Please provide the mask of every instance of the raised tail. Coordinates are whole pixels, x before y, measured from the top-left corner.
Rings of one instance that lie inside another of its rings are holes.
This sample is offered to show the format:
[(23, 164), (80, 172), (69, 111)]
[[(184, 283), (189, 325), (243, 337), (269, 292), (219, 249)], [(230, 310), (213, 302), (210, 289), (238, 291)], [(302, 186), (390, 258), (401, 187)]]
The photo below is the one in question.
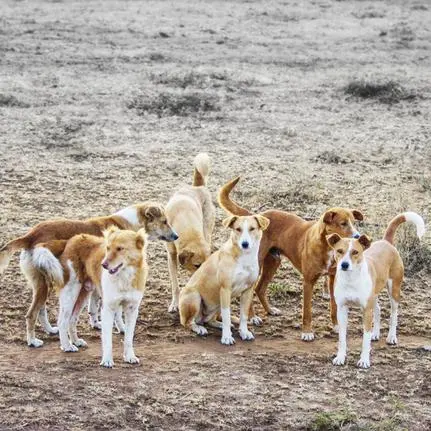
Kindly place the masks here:
[(63, 268), (58, 258), (61, 254), (66, 246), (67, 240), (54, 240), (49, 242), (40, 244), (34, 248), (32, 255), (32, 261), (34, 266), (44, 273), (53, 285), (57, 287), (63, 287), (64, 281)]
[(15, 252), (20, 250), (29, 246), (29, 242), (25, 236), (24, 236), (11, 241), (5, 245), (0, 249), (0, 276), (5, 271), (9, 264), (12, 257)]
[(421, 216), (414, 212), (406, 212), (401, 214), (400, 214), (393, 218), (390, 222), (385, 232), (384, 237), (385, 240), (392, 244), (394, 243), (394, 239), (395, 233), (399, 225), (405, 222), (410, 222), (415, 224), (418, 238), (420, 238), (424, 235), (425, 231), (425, 226), (424, 221)]
[(193, 186), (206, 186), (210, 170), (210, 165), (211, 163), (208, 154), (204, 153), (199, 153), (194, 160), (194, 167)]
[(218, 198), (219, 204), (225, 211), (234, 215), (243, 216), (247, 216), (253, 214), (248, 210), (241, 207), (234, 201), (229, 197), (230, 193), (240, 179), (240, 176), (223, 185), (219, 191)]

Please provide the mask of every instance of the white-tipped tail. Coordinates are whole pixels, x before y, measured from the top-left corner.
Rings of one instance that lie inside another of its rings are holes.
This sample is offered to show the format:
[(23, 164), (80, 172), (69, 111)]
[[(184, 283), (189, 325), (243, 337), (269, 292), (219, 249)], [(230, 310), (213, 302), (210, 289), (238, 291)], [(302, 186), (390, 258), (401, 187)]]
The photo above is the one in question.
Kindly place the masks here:
[(195, 157), (194, 161), (195, 173), (193, 186), (199, 186), (206, 185), (208, 176), (210, 171), (210, 167), (211, 163), (208, 154), (204, 153), (200, 153)]
[(423, 219), (421, 216), (414, 212), (405, 212), (404, 214), (406, 221), (415, 224), (417, 232), (417, 235), (420, 239), (425, 233), (425, 224)]
[(9, 264), (12, 256), (14, 252), (7, 249), (6, 249), (2, 251), (0, 251), (0, 276), (5, 271)]
[(60, 261), (52, 254), (50, 250), (44, 247), (35, 247), (32, 254), (32, 261), (34, 266), (45, 273), (55, 286), (61, 286), (64, 284), (63, 271)]

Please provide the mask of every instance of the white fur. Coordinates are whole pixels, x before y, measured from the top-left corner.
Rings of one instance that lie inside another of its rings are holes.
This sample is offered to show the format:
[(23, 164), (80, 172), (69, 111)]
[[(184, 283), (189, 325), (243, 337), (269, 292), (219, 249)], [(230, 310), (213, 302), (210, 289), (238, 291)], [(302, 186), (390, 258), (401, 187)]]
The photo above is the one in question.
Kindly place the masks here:
[(344, 365), (346, 357), (347, 351), (347, 334), (348, 312), (348, 306), (344, 305), (337, 308), (337, 317), (338, 323), (339, 339), (337, 356), (334, 358), (333, 363), (335, 365)]
[(407, 222), (410, 222), (416, 225), (417, 235), (420, 239), (425, 233), (425, 226), (423, 218), (421, 216), (414, 212), (405, 212), (403, 214)]
[(364, 330), (363, 336), (362, 349), (360, 359), (357, 364), (359, 368), (363, 368), (365, 369), (370, 367), (370, 358), (371, 344), (372, 332), (365, 332)]
[(207, 153), (200, 153), (195, 157), (194, 161), (194, 165), (196, 169), (197, 169), (204, 179), (204, 183), (206, 184), (208, 175), (209, 175), (210, 169), (210, 159)]
[(127, 222), (136, 227), (140, 227), (140, 223), (137, 210), (135, 206), (132, 206), (125, 208), (115, 213), (115, 215), (121, 217), (127, 221)]
[(34, 266), (45, 273), (51, 279), (54, 284), (58, 286), (62, 286), (64, 282), (63, 271), (61, 264), (58, 259), (54, 256), (50, 250), (44, 247), (35, 247), (32, 253), (32, 261)]
[(380, 337), (380, 325), (381, 315), (380, 306), (378, 300), (376, 299), (374, 307), (373, 318), (373, 323), (372, 340), (374, 341), (378, 341)]
[(222, 326), (222, 332), (221, 343), (227, 345), (231, 345), (235, 343), (235, 341), (233, 337), (232, 338), (231, 323), (231, 314), (230, 307), (225, 307), (227, 308), (221, 308)]
[(397, 335), (396, 335), (398, 315), (398, 302), (392, 298), (392, 286), (393, 282), (390, 278), (387, 283), (387, 287), (388, 289), (391, 307), (390, 322), (389, 327), (389, 331), (386, 342), (391, 345), (397, 344)]

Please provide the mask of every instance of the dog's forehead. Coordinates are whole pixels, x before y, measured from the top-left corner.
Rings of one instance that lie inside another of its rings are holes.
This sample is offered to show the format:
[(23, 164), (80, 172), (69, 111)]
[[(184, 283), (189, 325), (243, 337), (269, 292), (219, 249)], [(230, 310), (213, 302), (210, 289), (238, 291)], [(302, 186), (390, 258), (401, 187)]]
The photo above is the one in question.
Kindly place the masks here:
[(348, 238), (341, 238), (338, 242), (337, 244), (336, 242), (337, 248), (341, 248), (347, 250), (350, 246), (351, 240)]
[(234, 225), (234, 227), (241, 227), (242, 229), (247, 228), (245, 229), (250, 229), (250, 227), (254, 227), (254, 228), (258, 227), (258, 224), (256, 220), (253, 216), (242, 216), (237, 219)]
[(335, 219), (338, 221), (347, 221), (353, 218), (351, 212), (345, 209), (341, 208), (338, 208), (334, 210), (335, 214)]
[(120, 231), (116, 232), (115, 232), (109, 236), (108, 240), (108, 244), (113, 245), (122, 244), (127, 243), (133, 241), (135, 235), (131, 232)]

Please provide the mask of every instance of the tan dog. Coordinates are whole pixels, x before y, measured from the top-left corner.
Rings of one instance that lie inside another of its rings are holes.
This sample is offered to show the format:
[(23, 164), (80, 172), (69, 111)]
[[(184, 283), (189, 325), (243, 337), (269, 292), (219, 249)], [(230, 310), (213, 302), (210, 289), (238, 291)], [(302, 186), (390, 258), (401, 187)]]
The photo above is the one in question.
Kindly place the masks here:
[(215, 216), (215, 210), (210, 193), (206, 186), (210, 168), (210, 160), (207, 154), (201, 153), (196, 156), (194, 163), (194, 177), (192, 186), (186, 186), (175, 192), (166, 205), (166, 213), (170, 224), (179, 236), (179, 240), (167, 245), (169, 270), (172, 289), (172, 301), (169, 307), (169, 312), (178, 311), (179, 292), (178, 275), (178, 263), (192, 274), (211, 255), (211, 236), (214, 228)]
[[(267, 287), (281, 263), (280, 255), (287, 257), (298, 271), (303, 274), (303, 289), (302, 340), (309, 341), (315, 339), (312, 330), (312, 297), (314, 285), (321, 276), (328, 274), (333, 260), (331, 250), (326, 241), (326, 235), (336, 233), (343, 237), (359, 236), (354, 226), (355, 220), (364, 220), (361, 211), (335, 207), (328, 210), (316, 221), (307, 221), (291, 213), (274, 210), (265, 211), (261, 214), (270, 220), (269, 228), (264, 232), (260, 246), (259, 259), (261, 274), (255, 290), (260, 301), (268, 314), (277, 315), (281, 312), (269, 304), (267, 297)], [(226, 184), (220, 189), (218, 198), (221, 207), (231, 214), (244, 216), (251, 213), (230, 199), (229, 195), (239, 180), (239, 177)], [(336, 325), (336, 307), (333, 297), (333, 274), (329, 274), (329, 285), (331, 296), (331, 316), (333, 324)], [(252, 322), (258, 325), (262, 322), (251, 309)]]
[[(327, 237), (328, 244), (334, 249), (337, 268), (334, 293), (337, 306), (337, 313), (339, 328), (339, 343), (337, 355), (333, 361), (333, 365), (343, 365), (346, 359), (347, 347), (346, 341), (348, 310), (349, 304), (359, 304), (363, 310), (363, 321), (364, 329), (362, 351), (358, 366), (364, 368), (370, 368), (370, 360), (371, 340), (378, 340), (380, 336), (380, 309), (378, 301), (378, 294), (387, 285), (391, 304), (391, 311), (389, 333), (386, 342), (390, 344), (397, 344), (396, 334), (398, 306), (400, 298), (400, 290), (404, 275), (404, 269), (402, 260), (397, 250), (393, 245), (395, 231), (400, 224), (407, 221), (416, 224), (418, 238), (426, 232), (423, 220), (417, 213), (407, 212), (397, 216), (389, 223), (383, 239), (372, 244), (370, 239), (365, 234), (356, 239), (341, 238), (337, 233), (332, 234)], [(374, 311), (374, 326), (373, 323), (373, 309)]]
[[(151, 239), (161, 239), (167, 241), (175, 241), (178, 237), (171, 228), (167, 220), (164, 209), (160, 204), (152, 202), (144, 202), (144, 203), (128, 207), (110, 216), (90, 218), (84, 221), (77, 220), (59, 219), (42, 222), (38, 224), (25, 235), (10, 242), (0, 249), (0, 275), (4, 272), (13, 254), (17, 251), (23, 249), (20, 260), (21, 269), (33, 290), (33, 300), (26, 316), (28, 345), (34, 347), (42, 347), (43, 341), (35, 337), (35, 324), (38, 317), (41, 324), (46, 332), (50, 334), (58, 334), (58, 328), (52, 327), (47, 317), (46, 302), (49, 293), (51, 282), (50, 277), (62, 281), (63, 277), (61, 266), (55, 257), (59, 256), (62, 252), (68, 239), (77, 234), (84, 233), (99, 236), (110, 226), (116, 226), (121, 229), (139, 230), (143, 227)], [(97, 326), (97, 320), (96, 315), (97, 309), (92, 301), (90, 312), (94, 314), (92, 318), (92, 326)], [(41, 243), (49, 243), (48, 247), (35, 247)], [(48, 272), (51, 276), (46, 278)]]
[[(269, 220), (260, 215), (242, 217), (232, 216), (223, 221), (223, 225), (232, 230), (229, 240), (223, 245), (221, 249), (212, 254), (193, 275), (180, 294), (180, 317), (182, 325), (201, 335), (207, 334), (207, 329), (200, 324), (207, 323), (212, 327), (222, 328), (221, 344), (231, 345), (235, 342), (232, 336), (231, 325), (231, 314), (230, 310), (231, 298), (240, 296), (240, 318), (239, 335), (244, 340), (252, 340), (255, 336), (247, 329), (248, 314), (253, 294), (253, 286), (259, 275), (258, 253), (262, 232), (269, 226)], [(222, 324), (215, 319), (220, 312), (222, 317)]]

